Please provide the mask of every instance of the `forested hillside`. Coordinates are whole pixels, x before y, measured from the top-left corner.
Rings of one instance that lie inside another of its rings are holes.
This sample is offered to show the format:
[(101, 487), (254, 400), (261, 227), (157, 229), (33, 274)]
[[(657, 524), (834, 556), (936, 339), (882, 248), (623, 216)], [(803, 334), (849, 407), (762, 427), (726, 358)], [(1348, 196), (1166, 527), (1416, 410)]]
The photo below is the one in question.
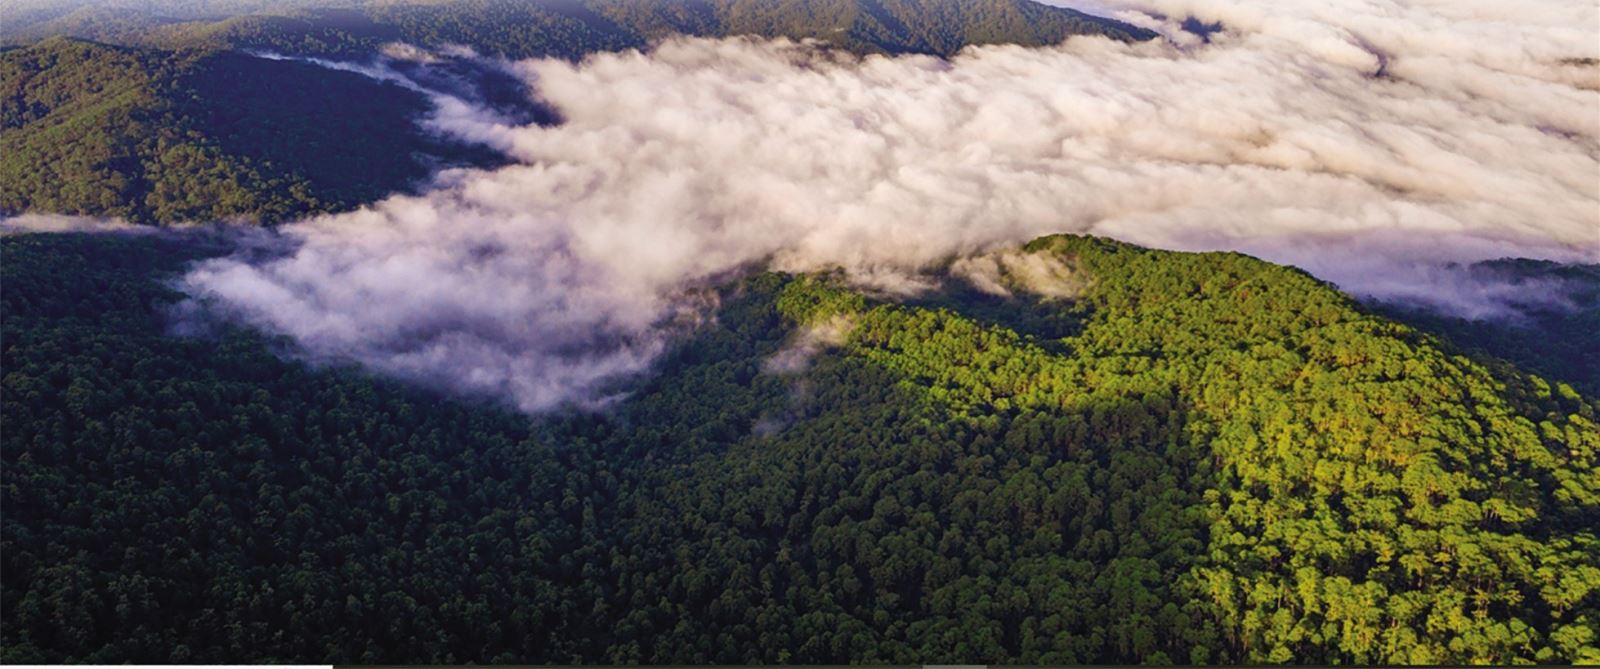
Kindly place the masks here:
[(600, 662), (1308, 662), (1407, 663), (1600, 661), (1599, 403), (1563, 384), (1454, 353), (1437, 338), (1372, 314), (1308, 275), (1238, 255), (1162, 253), (1091, 238), (1046, 237), (1023, 251), (1041, 274), (981, 261), (957, 273), (973, 281), (905, 303), (879, 303), (826, 276), (757, 275), (725, 288), (718, 316), (682, 343), (612, 412), (535, 418), (373, 379), (354, 369), (305, 367), (274, 354), (287, 344), (226, 327), (198, 339), (167, 335), (174, 295), (161, 283), (195, 256), (221, 251), (159, 237), (26, 236), (2, 240), (0, 496), (5, 661)]
[(1026, 0), (672, 0), (649, 2), (629, 0), (466, 0), (406, 2), (331, 0), (272, 3), (170, 0), (134, 3), (114, 1), (99, 3), (58, 3), (49, 7), (20, 7), (13, 26), (4, 28), (0, 38), (15, 42), (65, 35), (124, 44), (270, 49), (306, 55), (363, 56), (387, 41), (401, 40), (424, 46), (464, 44), (485, 53), (514, 58), (549, 56), (575, 58), (591, 52), (645, 46), (650, 40), (673, 35), (815, 38), (858, 52), (951, 54), (970, 44), (1011, 43), (1027, 45), (1055, 44), (1072, 35), (1104, 35), (1123, 40), (1151, 39), (1154, 33), (1114, 21)]
[(231, 219), (273, 222), (312, 212), (347, 209), (424, 181), (441, 162), (494, 163), (494, 155), (440, 141), (424, 133), (415, 121), (429, 107), (421, 95), (398, 86), (308, 64), (258, 58), (235, 52), (204, 50), (160, 51), (57, 38), (0, 53), (0, 95), (4, 101), (0, 127), (0, 214), (29, 211), (121, 217), (140, 224)]

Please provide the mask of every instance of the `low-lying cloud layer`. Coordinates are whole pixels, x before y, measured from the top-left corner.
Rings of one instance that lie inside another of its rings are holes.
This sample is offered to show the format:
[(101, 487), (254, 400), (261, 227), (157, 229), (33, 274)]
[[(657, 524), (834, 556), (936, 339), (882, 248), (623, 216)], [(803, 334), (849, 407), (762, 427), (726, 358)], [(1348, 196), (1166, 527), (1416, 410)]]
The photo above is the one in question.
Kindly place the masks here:
[[(741, 269), (763, 265), (795, 271), (840, 266), (862, 281), (893, 289), (957, 258), (1055, 232), (1090, 232), (1163, 248), (1236, 250), (1299, 265), (1354, 292), (1431, 301), (1472, 313), (1495, 309), (1492, 298), (1441, 279), (1441, 264), (1507, 256), (1596, 261), (1600, 253), (1600, 9), (1590, 0), (1508, 4), (1481, 0), (1306, 0), (1266, 4), (1224, 0), (1144, 0), (1122, 15), (1162, 29), (1169, 40), (1130, 45), (1085, 37), (1054, 48), (989, 47), (969, 50), (949, 62), (923, 57), (853, 59), (782, 41), (670, 41), (649, 52), (600, 55), (585, 62), (529, 61), (512, 65), (566, 121), (558, 126), (518, 125), (444, 95), (431, 127), (501, 149), (519, 163), (496, 171), (446, 171), (426, 196), (396, 196), (359, 212), (317, 218), (283, 228), (298, 248), (280, 259), (222, 259), (202, 265), (186, 278), (187, 289), (254, 324), (294, 336), (311, 354), (356, 360), (387, 372), (509, 398), (528, 411), (599, 400), (612, 380), (644, 369), (663, 345), (663, 329), (696, 288)], [(1187, 16), (1226, 26), (1206, 43), (1177, 27)]]

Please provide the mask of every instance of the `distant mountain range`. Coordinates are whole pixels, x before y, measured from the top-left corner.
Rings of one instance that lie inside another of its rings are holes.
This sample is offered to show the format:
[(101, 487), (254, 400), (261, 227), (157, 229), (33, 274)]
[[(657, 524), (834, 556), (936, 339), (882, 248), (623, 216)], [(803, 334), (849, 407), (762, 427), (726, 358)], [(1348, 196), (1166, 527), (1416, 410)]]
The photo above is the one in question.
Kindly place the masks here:
[(1057, 43), (1072, 35), (1101, 35), (1124, 40), (1150, 39), (1154, 33), (1109, 19), (1023, 0), (664, 0), (656, 3), (621, 0), (460, 0), (448, 2), (292, 2), (288, 3), (156, 1), (139, 3), (115, 0), (104, 3), (21, 3), (0, 31), (0, 39), (16, 44), (52, 36), (70, 36), (120, 44), (168, 47), (204, 45), (243, 48), (271, 48), (294, 53), (328, 55), (368, 51), (379, 43), (398, 40), (429, 46), (453, 43), (512, 58), (540, 56), (576, 57), (589, 52), (644, 46), (654, 39), (672, 35), (717, 36), (747, 35), (816, 39), (859, 52), (951, 54), (970, 44), (1011, 43), (1032, 46)]

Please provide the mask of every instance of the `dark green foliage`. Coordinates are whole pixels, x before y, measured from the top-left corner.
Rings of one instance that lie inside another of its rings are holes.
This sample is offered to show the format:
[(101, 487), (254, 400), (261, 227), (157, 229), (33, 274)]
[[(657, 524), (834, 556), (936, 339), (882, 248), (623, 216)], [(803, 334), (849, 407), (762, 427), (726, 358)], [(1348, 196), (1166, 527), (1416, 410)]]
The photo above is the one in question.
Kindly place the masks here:
[(160, 61), (138, 51), (58, 39), (0, 54), (0, 81), (4, 87), (4, 105), (0, 112), (0, 210), (17, 211), (32, 208), (65, 213), (95, 212), (130, 217), (142, 198), (136, 172), (142, 169), (134, 144), (122, 129), (135, 128), (153, 134), (146, 119), (135, 118), (139, 110), (154, 103), (154, 80), (169, 74)]
[[(352, 369), (311, 369), (272, 355), (276, 343), (233, 329), (203, 340), (164, 336), (165, 278), (203, 251), (152, 238), (30, 236), (3, 240), (0, 405), (4, 646), (7, 661), (768, 662), (1432, 662), (1595, 661), (1600, 600), (1597, 404), (1566, 386), (1440, 350), (1437, 339), (1371, 314), (1306, 274), (1232, 254), (1167, 254), (1089, 238), (1050, 237), (1029, 246), (1090, 276), (1074, 299), (997, 301), (958, 291), (916, 304), (877, 304), (827, 278), (759, 274), (725, 291), (716, 320), (669, 352), (654, 375), (611, 413), (530, 419), (372, 380)], [(840, 334), (803, 369), (774, 373), (766, 362), (814, 327)]]
[(599, 548), (592, 526), (579, 535), (583, 512), (563, 499), (606, 505), (589, 448), (558, 454), (531, 437), (527, 419), (506, 412), (445, 402), (342, 371), (313, 372), (275, 358), (261, 338), (235, 330), (205, 341), (165, 337), (154, 305), (176, 297), (156, 282), (194, 255), (180, 246), (144, 239), (31, 236), (4, 240), (4, 493), (3, 560), (5, 660), (108, 661), (161, 657), (175, 661), (270, 660), (304, 656), (344, 661), (486, 659), (486, 647), (533, 647), (562, 658), (556, 639), (579, 638), (585, 618), (568, 610), (601, 594), (579, 577)]
[(145, 224), (240, 218), (269, 223), (312, 212), (353, 208), (426, 178), (438, 161), (490, 163), (496, 159), (486, 151), (469, 150), (429, 138), (414, 122), (428, 107), (422, 96), (397, 86), (302, 63), (267, 60), (230, 52), (134, 50), (61, 38), (0, 54), (0, 75), (5, 103), (0, 125), (0, 212), (33, 211), (114, 216)]

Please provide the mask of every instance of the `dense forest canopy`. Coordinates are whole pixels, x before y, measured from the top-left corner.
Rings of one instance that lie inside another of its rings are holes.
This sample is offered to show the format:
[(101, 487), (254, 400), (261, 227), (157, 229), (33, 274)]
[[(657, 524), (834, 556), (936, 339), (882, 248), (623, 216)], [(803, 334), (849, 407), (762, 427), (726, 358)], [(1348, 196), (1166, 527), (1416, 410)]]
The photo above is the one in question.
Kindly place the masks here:
[(1594, 398), (1379, 316), (1303, 273), (1238, 255), (1163, 253), (1087, 237), (1046, 237), (1025, 251), (1057, 268), (1047, 286), (1035, 276), (1000, 275), (1010, 299), (960, 285), (906, 302), (883, 302), (824, 276), (760, 274), (724, 287), (719, 310), (609, 412), (529, 417), (372, 378), (353, 368), (307, 366), (278, 356), (285, 343), (219, 324), (205, 335), (172, 336), (175, 299), (163, 282), (193, 259), (223, 251), (163, 236), (19, 235), (0, 241), (4, 525), (0, 529), (5, 661), (599, 662), (1555, 662), (1600, 660), (1599, 432)]

